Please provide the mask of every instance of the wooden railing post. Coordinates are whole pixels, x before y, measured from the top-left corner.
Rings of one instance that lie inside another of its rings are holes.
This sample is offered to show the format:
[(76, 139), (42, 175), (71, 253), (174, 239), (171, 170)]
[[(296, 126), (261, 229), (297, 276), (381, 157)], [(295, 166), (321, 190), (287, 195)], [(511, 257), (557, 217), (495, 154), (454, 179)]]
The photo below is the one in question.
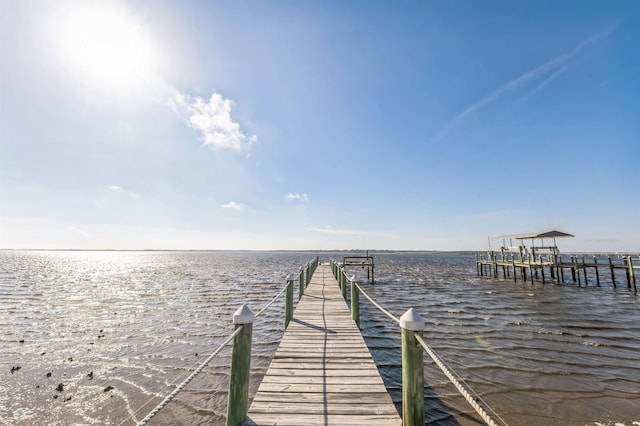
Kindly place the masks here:
[(347, 282), (347, 278), (346, 273), (343, 269), (342, 276), (343, 274), (343, 283), (341, 287), (342, 295), (344, 300), (346, 301), (346, 296)]
[(302, 267), (300, 268), (299, 279), (299, 283), (298, 300), (300, 300), (304, 293), (304, 286), (305, 288), (304, 279), (304, 271)]
[(614, 267), (612, 261), (611, 256), (608, 256), (608, 260), (611, 276), (612, 284), (615, 289), (616, 287), (615, 274)]
[(248, 410), (248, 396), (251, 352), (252, 326), (255, 316), (251, 309), (245, 304), (233, 314), (233, 322), (236, 328), (243, 327), (237, 336), (234, 337), (233, 343), (231, 364), (229, 378), (229, 385), (227, 415), (227, 426), (238, 426), (246, 418)]
[(629, 270), (630, 280), (633, 284), (634, 291), (637, 292), (636, 280), (633, 266), (632, 257), (630, 254), (628, 257), (628, 264)]
[(403, 426), (424, 426), (424, 380), (423, 357), (423, 350), (416, 338), (416, 333), (421, 333), (425, 327), (425, 320), (411, 307), (400, 319), (400, 325), (402, 329), (402, 392), (403, 410), (402, 422)]
[(286, 330), (292, 318), (293, 314), (293, 292), (294, 294), (293, 285), (294, 281), (289, 274), (286, 278), (286, 283), (285, 306), (285, 323), (284, 328)]
[(355, 275), (351, 277), (350, 284), (351, 311), (351, 315), (352, 319), (360, 330), (359, 302), (359, 291), (355, 279)]

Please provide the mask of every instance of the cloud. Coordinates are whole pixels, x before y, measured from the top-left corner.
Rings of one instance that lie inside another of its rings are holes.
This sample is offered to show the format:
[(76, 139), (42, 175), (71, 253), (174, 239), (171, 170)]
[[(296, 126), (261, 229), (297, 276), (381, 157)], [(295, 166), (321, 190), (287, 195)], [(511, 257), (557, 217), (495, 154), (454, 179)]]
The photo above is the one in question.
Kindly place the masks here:
[(111, 185), (107, 187), (109, 191), (115, 194), (123, 194), (117, 196), (120, 197), (124, 196), (129, 197), (133, 199), (140, 199), (140, 195), (132, 191), (127, 190), (122, 187), (118, 185)]
[(243, 211), (247, 208), (246, 207), (245, 205), (241, 203), (237, 203), (234, 201), (229, 201), (231, 202), (224, 204), (220, 206), (225, 209), (229, 209), (239, 211)]
[(67, 232), (68, 231), (70, 231), (81, 236), (85, 238), (89, 238), (93, 237), (93, 235), (83, 230), (72, 225), (70, 225), (66, 227)]
[(257, 142), (257, 136), (244, 133), (241, 128), (239, 123), (233, 121), (231, 114), (233, 102), (217, 93), (213, 93), (208, 100), (198, 97), (193, 97), (178, 91), (168, 103), (173, 110), (186, 117), (189, 126), (200, 133), (205, 144), (215, 149), (226, 149), (241, 152), (248, 152), (252, 145)]
[(382, 232), (368, 231), (363, 230), (343, 229), (337, 229), (330, 226), (326, 226), (323, 228), (306, 228), (306, 230), (310, 231), (329, 235), (348, 236), (366, 236), (387, 237), (388, 235)]
[(308, 197), (306, 193), (301, 194), (295, 193), (289, 193), (284, 197), (288, 200), (305, 202), (308, 201)]
[(617, 25), (613, 25), (604, 31), (596, 34), (587, 38), (581, 42), (572, 50), (542, 64), (509, 81), (497, 89), (487, 95), (464, 110), (446, 123), (434, 139), (439, 140), (460, 124), (468, 117), (481, 109), (495, 101), (507, 93), (512, 92), (534, 82), (544, 79), (533, 91), (526, 96), (526, 99), (539, 91), (563, 73), (569, 68), (569, 62), (579, 54), (584, 49), (606, 37), (614, 31)]

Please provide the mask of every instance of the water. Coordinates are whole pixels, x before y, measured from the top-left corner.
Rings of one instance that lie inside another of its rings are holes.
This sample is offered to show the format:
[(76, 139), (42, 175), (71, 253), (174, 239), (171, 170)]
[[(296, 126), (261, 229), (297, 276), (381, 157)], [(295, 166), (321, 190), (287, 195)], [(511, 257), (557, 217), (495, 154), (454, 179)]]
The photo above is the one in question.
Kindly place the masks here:
[[(94, 424), (131, 425), (140, 420), (215, 349), (231, 331), (231, 314), (246, 301), (256, 312), (283, 288), (283, 278), (315, 255), (311, 253), (127, 252), (20, 252), (0, 251), (0, 424)], [(640, 425), (640, 314), (637, 295), (624, 288), (519, 283), (476, 276), (473, 256), (461, 254), (376, 254), (376, 284), (362, 284), (368, 292), (398, 316), (413, 306), (428, 320), (425, 338), (441, 357), (511, 425)], [(230, 351), (227, 347), (189, 386), (155, 418), (153, 424), (223, 424), (226, 406), (227, 377)], [(396, 326), (361, 297), (362, 331), (395, 403), (401, 400), (399, 334)], [(425, 389), (428, 424), (477, 425), (478, 417), (426, 355), (425, 360)], [(255, 392), (282, 335), (283, 303), (281, 298), (255, 322), (250, 394)], [(364, 271), (352, 269), (360, 277)]]

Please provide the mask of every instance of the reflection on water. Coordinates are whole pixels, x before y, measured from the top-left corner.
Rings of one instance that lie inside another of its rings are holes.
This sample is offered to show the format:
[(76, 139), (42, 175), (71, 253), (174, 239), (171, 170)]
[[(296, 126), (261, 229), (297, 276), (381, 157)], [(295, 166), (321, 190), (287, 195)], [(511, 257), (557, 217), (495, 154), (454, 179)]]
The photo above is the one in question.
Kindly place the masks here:
[[(247, 301), (256, 312), (282, 288), (285, 276), (313, 257), (314, 253), (120, 252), (0, 252), (0, 424), (94, 424), (131, 425), (140, 420), (201, 362), (231, 332), (231, 313)], [(426, 341), (510, 424), (630, 424), (640, 421), (640, 363), (637, 355), (640, 348), (640, 319), (637, 296), (625, 289), (524, 284), (476, 276), (473, 256), (457, 254), (376, 254), (376, 284), (363, 284), (370, 294), (398, 316), (413, 306), (427, 319)], [(228, 348), (156, 417), (154, 424), (188, 424), (224, 421), (229, 353)], [(363, 333), (395, 402), (401, 401), (399, 333), (395, 325), (364, 300), (361, 309)], [(478, 424), (478, 417), (426, 356), (425, 369), (427, 421), (432, 424)], [(283, 301), (279, 300), (257, 320), (254, 329), (251, 394), (255, 392), (282, 335)]]

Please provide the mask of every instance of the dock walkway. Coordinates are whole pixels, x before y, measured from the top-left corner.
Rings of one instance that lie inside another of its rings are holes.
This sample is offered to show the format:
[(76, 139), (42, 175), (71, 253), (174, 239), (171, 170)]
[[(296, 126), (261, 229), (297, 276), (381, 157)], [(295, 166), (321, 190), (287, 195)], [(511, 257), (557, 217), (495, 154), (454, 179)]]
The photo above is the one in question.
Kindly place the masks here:
[(300, 301), (271, 364), (254, 398), (243, 425), (401, 425), (401, 419), (385, 387), (375, 364), (360, 332), (350, 315), (349, 310), (328, 264), (321, 264), (317, 268)]

